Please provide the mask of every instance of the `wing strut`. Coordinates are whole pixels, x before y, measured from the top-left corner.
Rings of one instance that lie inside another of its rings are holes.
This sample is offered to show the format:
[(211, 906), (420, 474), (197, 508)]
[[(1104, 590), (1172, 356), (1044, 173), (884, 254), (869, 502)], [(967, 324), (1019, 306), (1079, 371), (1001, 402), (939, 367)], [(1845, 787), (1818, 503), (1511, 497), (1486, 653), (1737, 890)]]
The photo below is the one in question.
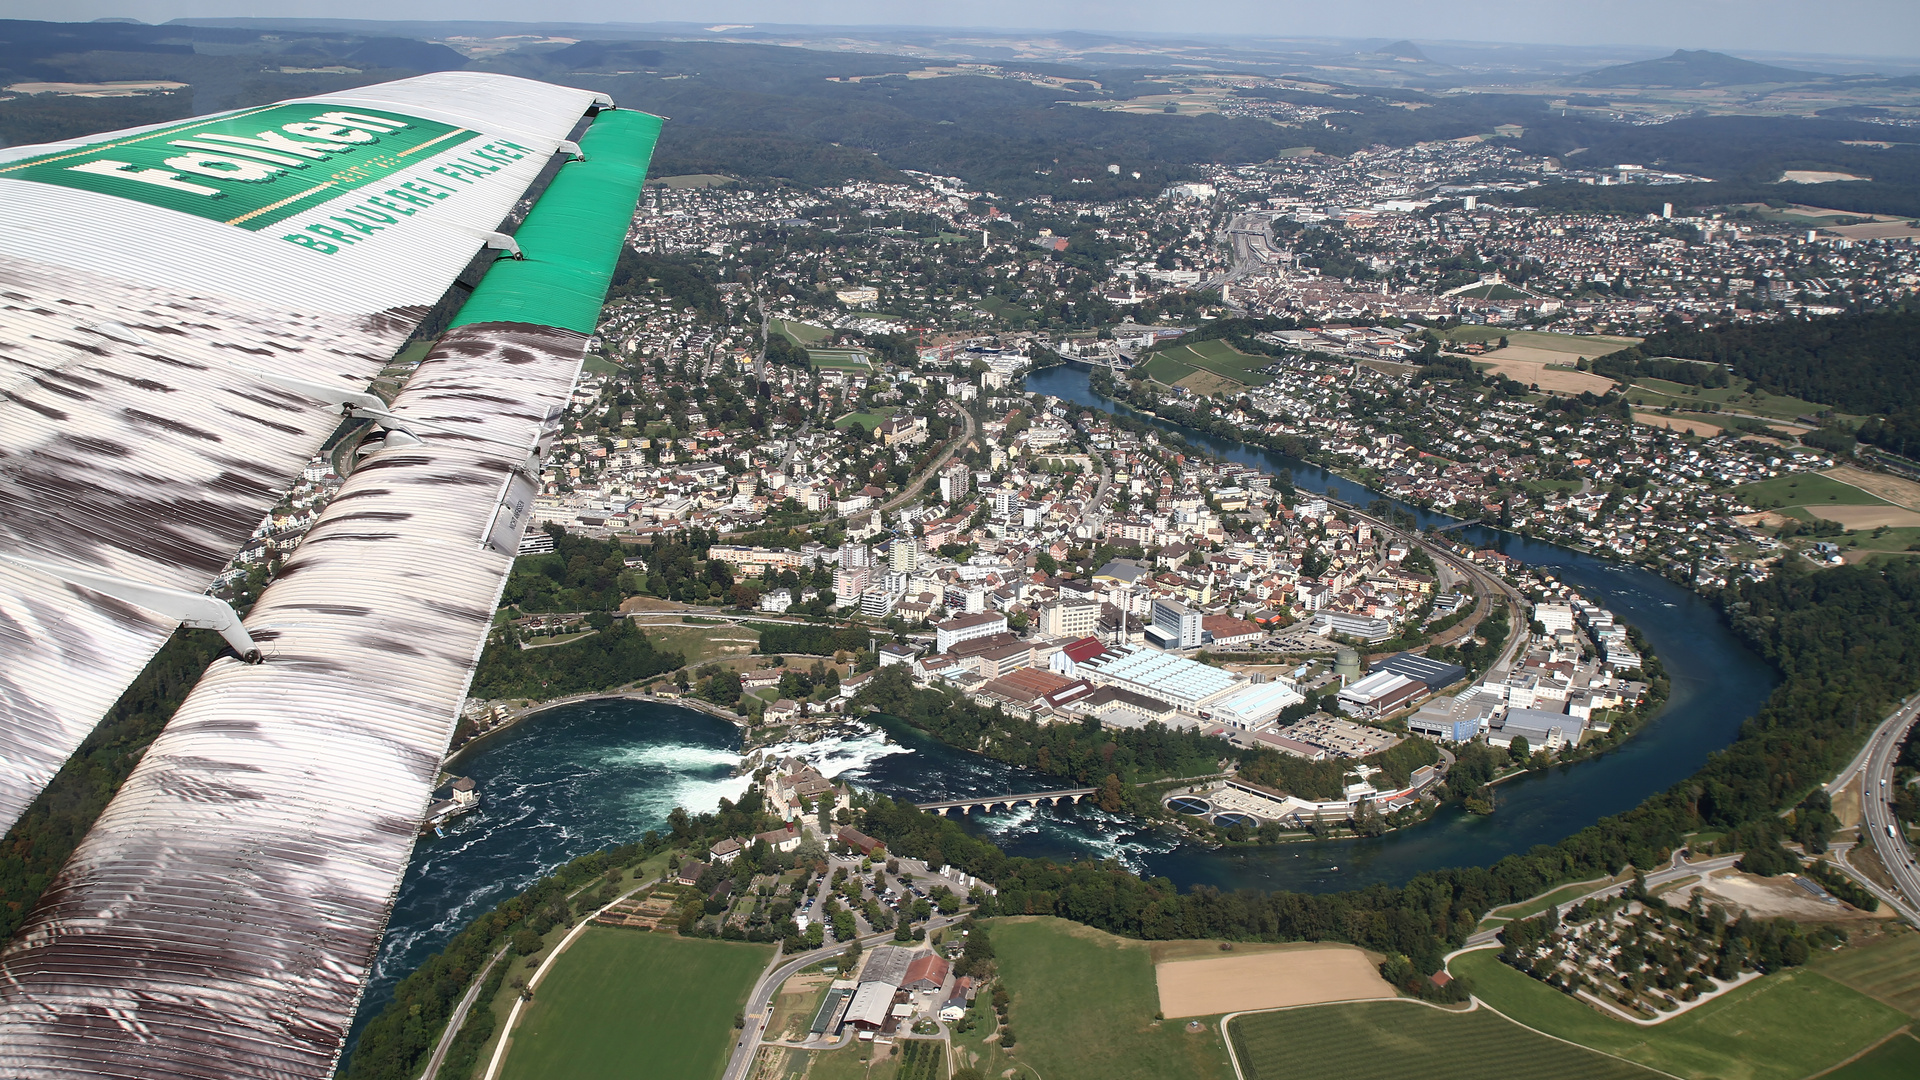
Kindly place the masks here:
[(228, 603), (211, 596), (143, 582), (87, 569), (43, 562), (0, 552), (0, 560), (134, 605), (178, 621), (183, 626), (217, 631), (245, 663), (254, 664), (262, 662), (262, 654), (237, 614)]

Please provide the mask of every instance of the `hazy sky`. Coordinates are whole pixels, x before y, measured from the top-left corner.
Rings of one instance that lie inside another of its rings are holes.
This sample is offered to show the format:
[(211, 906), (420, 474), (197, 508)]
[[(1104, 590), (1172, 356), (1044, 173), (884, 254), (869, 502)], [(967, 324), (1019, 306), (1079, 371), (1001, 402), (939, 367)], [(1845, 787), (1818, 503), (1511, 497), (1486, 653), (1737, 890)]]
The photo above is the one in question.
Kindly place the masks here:
[(814, 0), (808, 4), (767, 0), (468, 0), (424, 7), (383, 0), (6, 0), (6, 17), (72, 20), (121, 15), (156, 23), (177, 17), (268, 16), (391, 18), (741, 23), (765, 22), (854, 25), (970, 26), (983, 28), (1232, 33), (1530, 42), (1572, 45), (1609, 44), (1895, 56), (1920, 55), (1920, 0), (1496, 0), (1043, 0)]

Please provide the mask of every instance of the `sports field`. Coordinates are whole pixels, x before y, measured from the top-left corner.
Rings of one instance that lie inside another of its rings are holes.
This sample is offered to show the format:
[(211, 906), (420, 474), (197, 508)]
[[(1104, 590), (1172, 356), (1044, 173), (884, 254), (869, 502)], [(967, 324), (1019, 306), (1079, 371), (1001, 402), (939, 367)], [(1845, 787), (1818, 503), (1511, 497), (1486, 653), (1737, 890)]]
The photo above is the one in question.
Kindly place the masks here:
[(772, 953), (769, 946), (686, 939), (666, 934), (590, 927), (554, 963), (518, 1022), (501, 1074), (507, 1080), (588, 1080), (639, 1075), (706, 1080), (720, 1075), (733, 1044), (733, 1020)]
[(1417, 1077), (1426, 1080), (1660, 1080), (1656, 1072), (1532, 1033), (1483, 1009), (1460, 1013), (1402, 1000), (1310, 1007), (1241, 1016), (1231, 1021), (1230, 1032), (1246, 1080), (1291, 1080), (1303, 1076), (1320, 1080), (1375, 1080), (1387, 1076)]
[(1514, 1020), (1548, 1034), (1639, 1062), (1679, 1077), (1724, 1080), (1799, 1080), (1845, 1060), (1910, 1021), (1907, 1015), (1811, 970), (1793, 969), (1760, 978), (1654, 1027), (1642, 1027), (1609, 1017), (1498, 962), (1495, 951), (1485, 950), (1457, 956), (1448, 967), (1472, 981), (1475, 995)]
[(1220, 1014), (1238, 1010), (1286, 1007), (1316, 1003), (1394, 997), (1396, 991), (1379, 976), (1376, 966), (1361, 949), (1348, 946), (1322, 945), (1253, 953), (1216, 953), (1209, 957), (1157, 964), (1155, 969), (1162, 1012), (1169, 1019)]
[(808, 346), (830, 339), (833, 333), (832, 329), (794, 320), (780, 319), (772, 319), (770, 328), (786, 337), (794, 344)]
[(809, 347), (807, 351), (811, 368), (820, 370), (871, 371), (871, 365), (865, 352), (853, 349), (826, 349)]
[(1231, 1080), (1232, 1073), (1216, 1027), (1189, 1033), (1183, 1021), (1154, 1019), (1159, 1006), (1151, 947), (1055, 918), (1022, 917), (988, 922), (1001, 978), (1011, 995), (1010, 1026), (1018, 1037), (1011, 1056), (984, 1041), (994, 1014), (983, 1006), (986, 1025), (954, 1040), (959, 1065), (976, 1064), (986, 1076), (999, 1076), (1017, 1061), (1048, 1080), (1087, 1077), (1109, 1080)]

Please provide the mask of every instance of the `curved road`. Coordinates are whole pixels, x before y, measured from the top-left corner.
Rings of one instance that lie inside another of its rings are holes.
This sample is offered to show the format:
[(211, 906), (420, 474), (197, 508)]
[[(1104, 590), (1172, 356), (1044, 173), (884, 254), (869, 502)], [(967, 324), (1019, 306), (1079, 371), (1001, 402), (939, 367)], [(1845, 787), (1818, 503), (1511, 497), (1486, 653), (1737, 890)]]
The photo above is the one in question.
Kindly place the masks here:
[(1878, 727), (1866, 746), (1836, 782), (1844, 784), (1852, 774), (1861, 779), (1862, 819), (1862, 843), (1870, 841), (1896, 887), (1893, 893), (1868, 881), (1866, 885), (1912, 924), (1920, 927), (1920, 869), (1915, 866), (1914, 853), (1905, 840), (1903, 827), (1894, 816), (1891, 804), (1895, 761), (1907, 735), (1920, 715), (1920, 694), (1908, 699)]

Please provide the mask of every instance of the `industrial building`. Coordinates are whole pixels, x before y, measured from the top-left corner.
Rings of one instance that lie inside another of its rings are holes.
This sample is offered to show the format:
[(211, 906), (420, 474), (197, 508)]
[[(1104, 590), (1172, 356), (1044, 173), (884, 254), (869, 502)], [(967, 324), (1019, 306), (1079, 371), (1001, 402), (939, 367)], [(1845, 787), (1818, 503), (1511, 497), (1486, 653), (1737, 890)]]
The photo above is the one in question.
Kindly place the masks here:
[(1246, 685), (1244, 680), (1223, 670), (1175, 655), (1145, 648), (1124, 647), (1076, 664), (1079, 675), (1097, 686), (1116, 686), (1172, 705), (1181, 712), (1199, 716), (1201, 711)]
[(1262, 684), (1250, 685), (1212, 704), (1201, 714), (1201, 718), (1248, 730), (1254, 730), (1270, 724), (1287, 708), (1304, 703), (1304, 697), (1285, 679)]
[(1352, 715), (1376, 718), (1413, 704), (1431, 692), (1425, 683), (1391, 671), (1377, 671), (1339, 691), (1337, 698), (1339, 710)]
[(1468, 674), (1467, 669), (1458, 664), (1447, 663), (1416, 654), (1403, 652), (1387, 658), (1372, 665), (1370, 672), (1389, 671), (1424, 683), (1431, 692), (1437, 692), (1466, 678)]

